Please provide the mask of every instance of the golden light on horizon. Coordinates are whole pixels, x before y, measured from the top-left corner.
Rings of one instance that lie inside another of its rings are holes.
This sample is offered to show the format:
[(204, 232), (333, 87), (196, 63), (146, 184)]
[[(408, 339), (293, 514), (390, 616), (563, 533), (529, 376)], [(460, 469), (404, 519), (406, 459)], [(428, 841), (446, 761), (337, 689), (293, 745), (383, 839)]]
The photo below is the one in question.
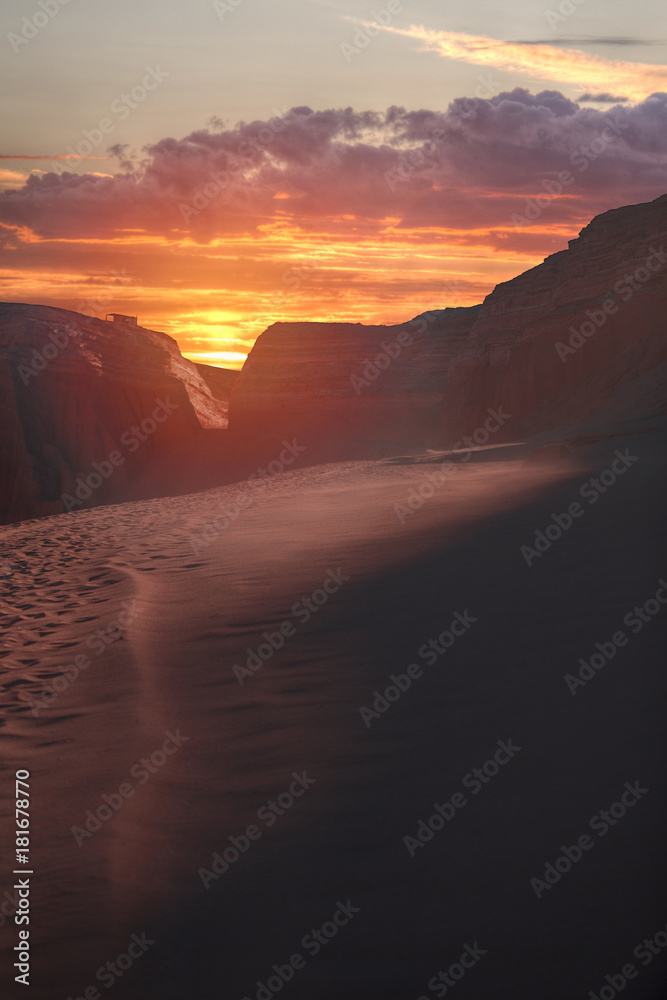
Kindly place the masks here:
[(192, 362), (207, 364), (213, 367), (221, 367), (226, 369), (241, 370), (248, 355), (236, 352), (214, 351), (202, 351), (198, 352), (190, 351), (184, 351), (182, 355)]
[[(425, 311), (478, 304), (497, 285), (540, 263), (548, 253), (564, 248), (578, 227), (546, 216), (524, 233), (517, 233), (508, 218), (485, 226), (424, 225), (407, 226), (389, 213), (378, 219), (335, 213), (325, 217), (272, 215), (251, 232), (218, 234), (211, 238), (152, 233), (140, 228), (117, 229), (111, 239), (87, 236), (40, 237), (28, 228), (9, 230), (15, 244), (1, 275), (5, 301), (28, 301), (65, 308), (103, 318), (110, 310), (139, 316), (141, 326), (163, 332), (174, 338), (187, 359), (239, 370), (258, 336), (275, 322), (355, 322), (391, 325), (404, 322)], [(24, 267), (33, 246), (35, 255), (32, 269)], [(586, 206), (581, 206), (582, 223), (588, 221)]]

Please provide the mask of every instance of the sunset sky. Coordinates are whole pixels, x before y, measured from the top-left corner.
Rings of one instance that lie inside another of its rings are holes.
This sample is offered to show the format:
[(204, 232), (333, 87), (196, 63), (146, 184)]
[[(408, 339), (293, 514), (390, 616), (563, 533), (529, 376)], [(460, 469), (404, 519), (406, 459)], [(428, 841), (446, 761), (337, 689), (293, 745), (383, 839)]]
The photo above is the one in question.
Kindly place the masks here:
[(375, 4), (338, 0), (222, 0), (189, 3), (126, 0), (5, 0), (2, 11), (3, 89), (7, 97), (0, 162), (0, 237), (2, 300), (56, 305), (103, 317), (108, 311), (137, 314), (142, 325), (173, 334), (187, 357), (239, 368), (255, 337), (274, 320), (304, 319), (400, 322), (428, 309), (479, 302), (497, 282), (511, 278), (565, 247), (593, 215), (612, 207), (656, 198), (667, 190), (667, 40), (662, 36), (663, 0), (546, 0), (533, 4), (484, 0), (457, 6), (437, 0), (382, 0)]

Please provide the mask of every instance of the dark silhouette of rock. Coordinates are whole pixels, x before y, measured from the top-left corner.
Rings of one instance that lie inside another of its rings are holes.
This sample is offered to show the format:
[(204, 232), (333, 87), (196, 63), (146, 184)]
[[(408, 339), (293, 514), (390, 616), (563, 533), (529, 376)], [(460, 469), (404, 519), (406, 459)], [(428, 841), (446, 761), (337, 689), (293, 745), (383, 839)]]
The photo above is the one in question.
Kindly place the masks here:
[(308, 454), (299, 464), (389, 455), (432, 447), (457, 449), (531, 439), (536, 461), (548, 460), (611, 435), (655, 428), (665, 414), (667, 271), (667, 195), (651, 203), (615, 209), (596, 218), (563, 250), (511, 281), (499, 284), (480, 306), (434, 310), (400, 325), (367, 327), (361, 324), (275, 323), (258, 338), (240, 374), (189, 362), (169, 336), (125, 323), (110, 323), (46, 305), (0, 304), (0, 377), (3, 436), (0, 444), (1, 522), (125, 500), (190, 492), (243, 479), (279, 455), (286, 437), (297, 437)]
[(467, 432), (483, 423), (486, 400), (503, 406), (512, 416), (497, 438), (518, 439), (539, 434), (556, 434), (581, 427), (630, 423), (664, 412), (667, 351), (665, 320), (667, 305), (667, 195), (653, 202), (613, 210), (595, 218), (569, 245), (569, 249), (550, 256), (542, 264), (508, 282), (498, 285), (485, 301), (467, 341), (452, 364), (441, 413), (445, 437)]
[[(295, 434), (311, 429), (351, 440), (391, 442), (397, 446), (449, 445), (485, 426), (490, 407), (511, 415), (493, 437), (493, 442), (577, 432), (578, 428), (650, 418), (664, 410), (667, 286), (667, 195), (653, 202), (610, 211), (596, 218), (563, 250), (515, 279), (498, 285), (481, 306), (432, 312), (397, 327), (372, 327), (350, 324), (281, 323), (273, 325), (257, 339), (232, 393), (229, 427), (254, 429), (270, 425)], [(391, 345), (407, 335), (412, 340), (391, 358)]]
[(361, 324), (276, 323), (259, 336), (233, 389), (230, 405), (230, 428), (258, 430), (268, 426), (280, 427), (287, 433), (306, 432), (353, 441), (362, 438), (378, 443), (387, 442), (420, 445), (428, 441), (436, 431), (449, 369), (470, 332), (480, 306), (428, 312), (402, 325), (365, 327)]
[[(226, 403), (215, 395), (195, 364), (182, 357), (174, 340), (165, 334), (95, 319), (62, 309), (33, 305), (0, 303), (0, 375), (3, 436), (0, 445), (0, 475), (3, 485), (0, 518), (3, 522), (63, 511), (63, 494), (78, 500), (90, 489), (87, 478), (102, 480), (83, 501), (87, 505), (132, 497), (132, 484), (153, 464), (191, 448), (205, 430), (221, 429), (227, 426)], [(83, 476), (85, 484), (76, 495), (78, 476)]]
[(221, 404), (220, 412), (227, 415), (231, 391), (241, 372), (198, 363), (194, 366), (210, 390), (216, 401)]

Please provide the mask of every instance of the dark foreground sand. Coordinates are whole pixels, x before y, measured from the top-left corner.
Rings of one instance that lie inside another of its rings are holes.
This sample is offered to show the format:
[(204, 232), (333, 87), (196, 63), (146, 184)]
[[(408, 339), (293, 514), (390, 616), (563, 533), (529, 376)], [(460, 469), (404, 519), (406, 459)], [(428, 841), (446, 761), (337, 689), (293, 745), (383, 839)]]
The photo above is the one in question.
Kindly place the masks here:
[[(458, 468), (403, 525), (394, 510), (437, 464), (388, 462), (323, 466), (282, 476), (195, 554), (191, 542), (236, 494), (234, 487), (171, 499), (132, 503), (12, 526), (3, 532), (0, 566), (6, 633), (2, 656), (2, 742), (3, 891), (13, 884), (13, 779), (17, 767), (31, 771), (32, 839), (31, 945), (33, 986), (8, 993), (37, 1000), (100, 995), (135, 1000), (265, 1000), (278, 993), (287, 1000), (411, 1000), (452, 994), (459, 1000), (587, 1000), (631, 962), (639, 971), (623, 995), (658, 1000), (666, 995), (667, 951), (644, 964), (632, 950), (666, 928), (664, 837), (665, 732), (664, 609), (634, 633), (623, 617), (654, 597), (667, 573), (661, 506), (666, 474), (647, 436), (614, 444), (641, 457), (592, 505), (578, 493), (594, 469), (521, 463), (510, 450)], [(529, 568), (519, 548), (577, 500), (585, 513)], [(629, 642), (573, 696), (564, 679), (621, 628)], [(359, 711), (413, 662), (423, 675), (367, 727)], [(458, 791), (466, 802), (412, 858), (404, 840)], [(538, 899), (531, 883), (585, 833), (594, 845)], [(286, 621), (296, 630), (241, 686), (232, 670)], [(588, 823), (622, 797), (627, 782), (646, 789), (603, 836)], [(417, 651), (453, 623), (457, 612), (470, 625), (431, 666)], [(478, 790), (467, 775), (497, 753), (500, 741), (518, 748)], [(18, 927), (7, 916), (0, 928), (3, 982), (9, 982)], [(71, 833), (103, 804), (103, 793), (119, 806), (91, 837)], [(102, 968), (127, 951), (133, 935), (145, 942), (121, 978)], [(230, 836), (246, 851), (215, 879), (212, 856), (231, 847)], [(327, 581), (331, 595), (306, 623), (300, 602)], [(457, 962), (468, 944), (469, 968), (447, 986), (428, 982)], [(259, 989), (298, 953), (303, 957), (287, 985)], [(82, 653), (89, 664), (65, 681), (62, 674)], [(285, 792), (279, 814), (261, 808)], [(326, 927), (317, 955), (311, 932)], [(95, 634), (110, 626), (109, 645)], [(152, 773), (138, 762), (153, 755)]]

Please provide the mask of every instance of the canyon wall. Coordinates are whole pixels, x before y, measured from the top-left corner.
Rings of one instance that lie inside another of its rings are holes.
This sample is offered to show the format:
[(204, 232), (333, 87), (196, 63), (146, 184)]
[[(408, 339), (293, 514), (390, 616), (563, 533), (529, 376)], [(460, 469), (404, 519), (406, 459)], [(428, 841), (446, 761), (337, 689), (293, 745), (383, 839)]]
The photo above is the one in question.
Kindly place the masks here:
[[(432, 311), (393, 327), (348, 323), (274, 323), (258, 338), (240, 374), (195, 364), (182, 357), (175, 340), (162, 333), (40, 305), (0, 304), (0, 409), (3, 433), (0, 442), (0, 523), (106, 503), (192, 491), (241, 480), (281, 452), (286, 437), (307, 444), (306, 463), (396, 454), (397, 449), (450, 448), (467, 435), (483, 445), (489, 410), (503, 414), (492, 443), (538, 437), (559, 440), (655, 427), (666, 414), (667, 364), (667, 196), (650, 203), (613, 210), (593, 220), (568, 247), (513, 280), (497, 286), (481, 305)], [(87, 497), (80, 481), (95, 482)]]
[(223, 422), (221, 426), (226, 427), (228, 423), (227, 418), (231, 392), (240, 373), (239, 371), (220, 368), (195, 362), (194, 367), (207, 386), (218, 405), (218, 413)]
[(541, 433), (640, 419), (664, 409), (667, 353), (667, 195), (654, 202), (613, 210), (595, 218), (565, 250), (551, 256), (540, 265), (510, 281), (498, 285), (485, 300), (469, 336), (451, 366), (441, 412), (444, 438), (458, 437), (482, 424), (487, 401), (502, 405), (512, 416), (499, 437), (516, 439)]
[(131, 484), (152, 464), (187, 451), (208, 430), (227, 427), (226, 401), (218, 400), (196, 366), (182, 356), (174, 340), (165, 334), (96, 319), (52, 307), (2, 303), (0, 307), (0, 403), (3, 433), (0, 442), (0, 522), (64, 511), (62, 495), (76, 496), (77, 477), (93, 475), (103, 480), (91, 493), (93, 503), (125, 499), (132, 494)]
[[(567, 248), (511, 281), (499, 284), (480, 306), (431, 312), (399, 327), (367, 327), (360, 324), (279, 323), (272, 326), (257, 339), (231, 395), (230, 428), (252, 428), (270, 425), (292, 434), (313, 431), (357, 441), (390, 442), (396, 446), (449, 446), (484, 425), (490, 407), (510, 415), (493, 440), (516, 440), (537, 435), (575, 433), (580, 427), (636, 419), (663, 411), (665, 395), (667, 276), (667, 195), (653, 202), (614, 210), (595, 218)], [(397, 351), (398, 340), (407, 336), (412, 340)]]
[(417, 445), (430, 440), (436, 432), (442, 401), (451, 365), (469, 335), (480, 306), (465, 308), (454, 308), (426, 313), (404, 324), (392, 326), (368, 326), (345, 323), (276, 323), (263, 333), (256, 342), (233, 389), (230, 402), (230, 429), (260, 429), (267, 426), (280, 427), (284, 433), (306, 433), (353, 440), (365, 437), (369, 442), (399, 442)]

